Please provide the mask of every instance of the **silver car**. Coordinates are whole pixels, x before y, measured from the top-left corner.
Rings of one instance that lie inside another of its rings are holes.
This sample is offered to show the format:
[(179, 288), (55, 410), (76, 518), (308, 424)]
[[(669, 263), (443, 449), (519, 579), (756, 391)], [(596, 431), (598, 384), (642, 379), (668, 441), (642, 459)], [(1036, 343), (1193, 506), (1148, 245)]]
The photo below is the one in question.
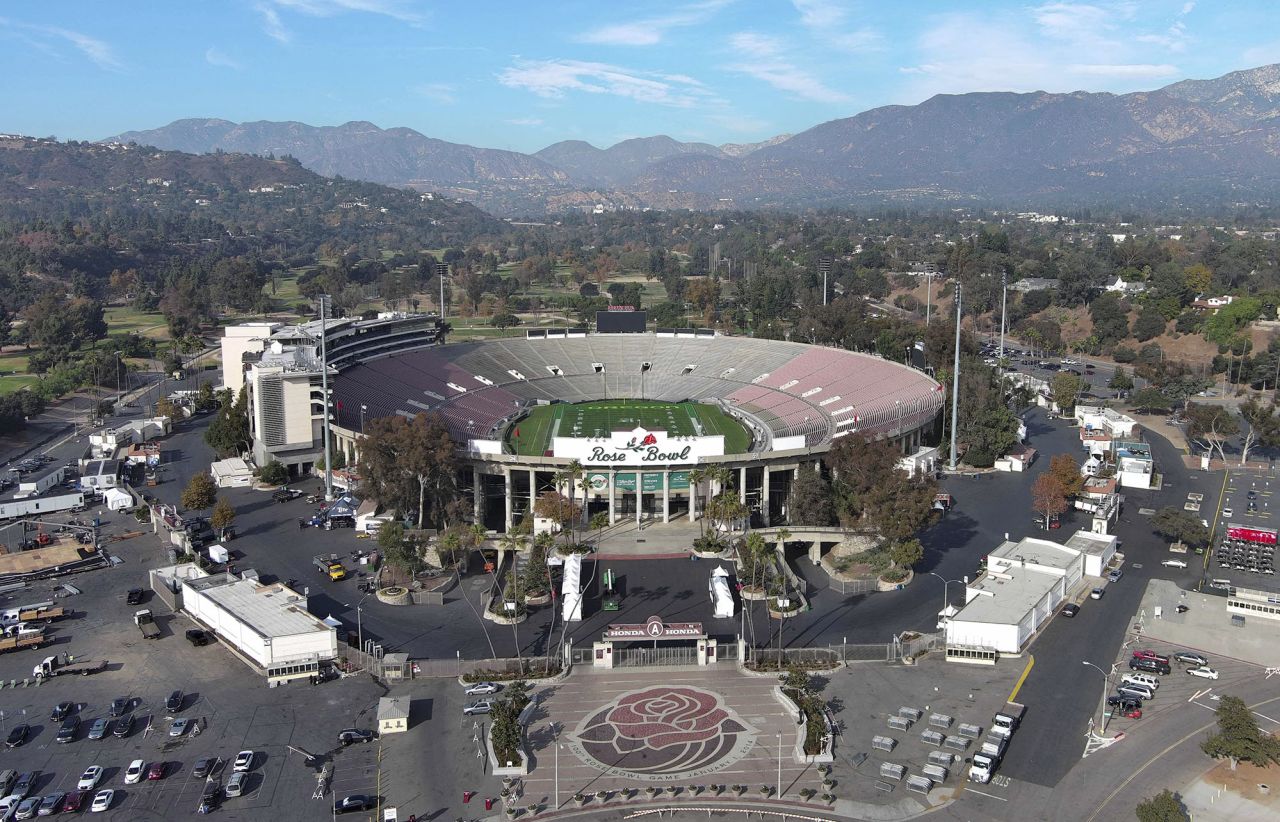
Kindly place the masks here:
[(1200, 666), (1205, 666), (1208, 662), (1206, 657), (1198, 653), (1183, 651), (1173, 653), (1173, 659), (1179, 662)]
[(228, 798), (240, 797), (243, 793), (246, 787), (249, 774), (242, 771), (240, 772), (234, 772), (228, 780), (225, 786), (225, 793)]

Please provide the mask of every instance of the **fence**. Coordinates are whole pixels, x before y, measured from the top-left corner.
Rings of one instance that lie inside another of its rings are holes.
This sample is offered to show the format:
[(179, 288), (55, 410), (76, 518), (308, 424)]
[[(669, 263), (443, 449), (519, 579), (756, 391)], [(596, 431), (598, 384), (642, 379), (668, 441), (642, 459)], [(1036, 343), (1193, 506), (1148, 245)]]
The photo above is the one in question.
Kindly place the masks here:
[(613, 658), (615, 667), (634, 667), (688, 665), (697, 664), (697, 647), (678, 647), (642, 648), (614, 649)]
[[(559, 669), (559, 659), (554, 657), (529, 657), (521, 659), (497, 659), (475, 660), (449, 659), (415, 659), (412, 664), (414, 678), (455, 678), (471, 674), (483, 672), (503, 677), (516, 676), (523, 672), (527, 676), (541, 676), (546, 669), (554, 672)], [(590, 650), (586, 649), (587, 661), (590, 662)], [(574, 649), (575, 657), (578, 649)]]
[(878, 579), (842, 580), (829, 575), (828, 588), (843, 595), (858, 595), (878, 592)]

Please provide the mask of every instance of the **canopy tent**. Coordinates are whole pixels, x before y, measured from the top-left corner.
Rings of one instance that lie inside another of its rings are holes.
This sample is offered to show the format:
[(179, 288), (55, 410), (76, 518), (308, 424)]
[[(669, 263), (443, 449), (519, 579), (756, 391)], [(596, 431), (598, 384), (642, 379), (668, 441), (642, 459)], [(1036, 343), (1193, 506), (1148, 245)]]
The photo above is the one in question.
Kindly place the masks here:
[(582, 594), (580, 581), (581, 573), (582, 557), (578, 554), (572, 554), (564, 559), (563, 579), (562, 583), (563, 609), (562, 619), (566, 622), (578, 622), (582, 620)]

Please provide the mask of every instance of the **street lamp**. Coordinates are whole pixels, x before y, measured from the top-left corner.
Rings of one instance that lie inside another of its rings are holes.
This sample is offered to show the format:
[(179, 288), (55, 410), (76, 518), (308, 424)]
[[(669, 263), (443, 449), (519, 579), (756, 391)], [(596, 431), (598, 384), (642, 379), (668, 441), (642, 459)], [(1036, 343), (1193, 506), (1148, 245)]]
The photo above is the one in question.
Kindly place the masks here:
[(362, 435), (364, 434), (365, 420), (365, 415), (367, 411), (367, 405), (361, 404), (360, 408), (361, 418), (361, 426), (360, 430)]
[(1105, 710), (1105, 699), (1110, 687), (1110, 674), (1097, 665), (1088, 661), (1082, 660), (1082, 664), (1093, 668), (1103, 675), (1104, 683), (1104, 690), (1103, 699), (1100, 704), (1099, 713), (1099, 722), (1100, 734), (1105, 733), (1106, 720), (1107, 716)]
[(934, 572), (925, 572), (926, 574), (934, 576), (944, 583), (944, 598), (942, 611), (945, 612), (950, 605), (948, 596), (949, 584), (953, 582), (958, 582), (962, 583), (966, 580), (949, 580)]
[[(362, 607), (363, 603), (371, 594), (366, 593), (364, 597), (360, 599), (356, 606), (357, 614), (358, 645), (362, 654), (364, 654), (362, 627)], [(366, 670), (363, 661), (364, 657), (362, 656), (362, 660), (361, 671)]]
[(784, 790), (782, 780), (782, 733), (780, 730), (777, 734), (778, 743), (777, 764), (777, 787), (779, 799), (782, 797)]

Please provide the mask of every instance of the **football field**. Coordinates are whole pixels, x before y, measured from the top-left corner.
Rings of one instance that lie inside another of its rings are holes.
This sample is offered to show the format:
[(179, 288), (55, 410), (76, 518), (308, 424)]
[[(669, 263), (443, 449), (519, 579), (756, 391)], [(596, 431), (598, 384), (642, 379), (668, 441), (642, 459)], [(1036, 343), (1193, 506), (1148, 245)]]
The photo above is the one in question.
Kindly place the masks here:
[(628, 431), (637, 428), (666, 431), (669, 436), (725, 436), (725, 453), (743, 453), (750, 447), (750, 435), (739, 423), (714, 406), (697, 403), (676, 403), (619, 399), (570, 404), (564, 403), (538, 407), (512, 425), (507, 438), (514, 451), (521, 455), (542, 455), (550, 450), (553, 437), (597, 438), (609, 436), (613, 431)]

